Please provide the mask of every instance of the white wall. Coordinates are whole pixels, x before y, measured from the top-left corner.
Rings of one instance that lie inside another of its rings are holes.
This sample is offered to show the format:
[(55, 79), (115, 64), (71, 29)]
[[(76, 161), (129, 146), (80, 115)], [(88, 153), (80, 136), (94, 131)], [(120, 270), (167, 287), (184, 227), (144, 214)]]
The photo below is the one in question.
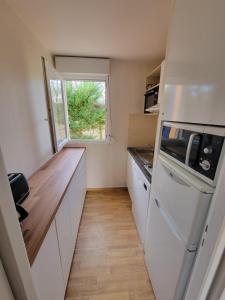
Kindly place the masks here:
[(88, 188), (117, 187), (122, 187), (126, 186), (126, 168), (127, 158), (128, 126), (129, 114), (134, 113), (143, 113), (144, 105), (145, 79), (151, 68), (145, 63), (141, 63), (129, 61), (115, 60), (111, 60), (110, 91), (110, 101), (112, 120), (112, 128), (111, 133), (116, 140), (110, 144), (91, 144), (87, 145), (87, 184)]
[(52, 152), (51, 147), (48, 124), (44, 119), (47, 117), (41, 60), (41, 56), (48, 56), (46, 51), (35, 37), (25, 26), (21, 21), (3, 0), (0, 0), (0, 35), (1, 39), (0, 54), (0, 142), (7, 169), (7, 172), (19, 171), (24, 173), (28, 176), (50, 157)]
[[(37, 300), (35, 289), (33, 284), (31, 270), (24, 242), (23, 237), (13, 199), (8, 180), (6, 175), (6, 171), (2, 155), (1, 148), (0, 151), (0, 223), (0, 235), (1, 239), (0, 244), (0, 256), (5, 272), (14, 296), (16, 300)], [(1, 285), (0, 288), (0, 300), (6, 300), (2, 294)]]
[[(1, 38), (0, 57), (0, 142), (6, 166), (8, 172), (20, 171), (29, 176), (52, 155), (48, 124), (45, 120), (47, 116), (41, 61), (41, 56), (48, 56), (47, 52), (40, 43), (3, 0), (0, 0), (0, 34)], [(115, 141), (110, 144), (95, 144), (87, 145), (87, 181), (88, 187), (114, 187), (125, 186), (126, 178), (126, 170), (128, 130), (128, 120), (129, 114), (143, 113), (145, 82), (146, 77), (152, 68), (143, 62), (111, 60), (110, 97), (112, 120), (112, 131)]]
[(153, 147), (155, 146), (155, 142), (157, 126), (158, 115), (156, 114), (145, 114), (141, 113), (143, 114), (130, 114), (128, 124), (128, 146), (131, 147), (147, 147), (145, 146)]

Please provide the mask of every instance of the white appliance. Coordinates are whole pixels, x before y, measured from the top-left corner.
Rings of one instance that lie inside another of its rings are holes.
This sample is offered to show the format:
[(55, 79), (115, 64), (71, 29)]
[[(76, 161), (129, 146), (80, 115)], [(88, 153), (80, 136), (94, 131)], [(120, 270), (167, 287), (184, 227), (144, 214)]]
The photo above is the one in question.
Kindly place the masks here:
[(157, 112), (159, 111), (158, 94), (159, 96), (159, 84), (156, 85), (148, 89), (145, 94), (145, 100), (144, 113)]
[[(222, 157), (224, 153), (224, 146), (217, 157), (210, 144), (206, 147), (201, 147), (201, 138), (207, 129), (209, 125), (225, 126), (225, 97), (224, 78), (225, 62), (224, 58), (225, 48), (225, 40), (220, 37), (224, 35), (224, 17), (225, 1), (219, 1), (214, 3), (210, 0), (176, 0), (173, 7), (172, 21), (167, 46), (163, 87), (163, 91), (161, 103), (162, 120), (179, 125), (184, 126), (183, 122), (190, 128), (190, 123), (204, 125), (203, 131), (194, 129), (185, 140), (185, 132), (178, 133), (178, 146), (183, 144), (182, 148), (170, 147), (174, 143), (160, 149), (160, 157), (155, 165), (158, 169), (153, 171), (152, 199), (149, 211), (148, 228), (149, 233), (145, 257), (155, 292), (158, 300), (168, 300), (175, 299), (184, 300), (183, 292), (187, 283), (193, 262), (195, 253), (194, 248), (189, 249), (197, 240), (193, 239), (192, 231), (194, 227), (201, 236), (208, 228), (196, 223), (198, 211), (203, 220), (204, 210), (201, 204), (203, 195), (207, 198), (205, 202), (209, 202), (214, 190), (210, 190), (210, 185), (215, 187)], [(193, 273), (187, 299), (196, 300), (206, 270), (205, 265), (209, 262), (205, 259), (210, 252), (202, 248), (196, 268), (201, 271)], [(195, 155), (194, 146), (200, 145), (198, 155)], [(171, 140), (177, 131), (175, 127), (171, 132)], [(187, 204), (193, 201), (194, 210)], [(214, 127), (215, 132), (210, 134), (218, 136)], [(201, 245), (197, 245), (200, 250)]]
[(154, 193), (149, 211), (149, 218), (145, 258), (150, 277), (157, 300), (181, 300), (184, 293), (199, 244), (209, 206), (210, 200), (214, 191), (212, 187), (183, 168), (171, 160), (161, 154), (159, 155), (156, 167)]
[(225, 151), (224, 141), (225, 135), (225, 128), (223, 127), (204, 126), (180, 123), (168, 122), (163, 122), (162, 125), (160, 149), (160, 153), (166, 156), (190, 172), (203, 180), (212, 186), (216, 186), (216, 183)]

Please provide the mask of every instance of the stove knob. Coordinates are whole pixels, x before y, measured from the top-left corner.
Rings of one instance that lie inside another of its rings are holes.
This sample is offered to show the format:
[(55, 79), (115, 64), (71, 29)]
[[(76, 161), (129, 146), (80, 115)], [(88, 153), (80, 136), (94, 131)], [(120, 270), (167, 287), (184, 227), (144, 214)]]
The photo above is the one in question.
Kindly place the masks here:
[(205, 160), (204, 160), (200, 163), (199, 164), (202, 168), (204, 171), (208, 171), (209, 170), (211, 166), (209, 161)]
[(213, 149), (210, 145), (209, 147), (205, 147), (203, 150), (204, 153), (207, 154), (212, 154), (213, 150)]

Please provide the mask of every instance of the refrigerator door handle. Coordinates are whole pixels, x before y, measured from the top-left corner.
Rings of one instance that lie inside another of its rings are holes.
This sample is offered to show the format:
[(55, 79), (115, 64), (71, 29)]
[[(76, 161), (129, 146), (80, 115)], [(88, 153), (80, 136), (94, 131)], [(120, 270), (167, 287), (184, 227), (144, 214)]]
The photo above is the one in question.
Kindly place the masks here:
[(189, 166), (190, 156), (192, 146), (194, 138), (200, 134), (198, 133), (194, 133), (190, 135), (188, 145), (186, 154), (185, 163), (188, 167)]
[(180, 236), (176, 229), (176, 227), (174, 223), (171, 219), (166, 213), (162, 207), (157, 199), (155, 197), (155, 202), (164, 220), (168, 226), (169, 228), (172, 233), (176, 238), (184, 243), (183, 239)]
[(166, 172), (167, 172), (171, 179), (173, 179), (176, 183), (189, 187), (191, 186), (188, 184), (177, 175), (171, 171), (168, 167), (163, 164), (162, 164)]

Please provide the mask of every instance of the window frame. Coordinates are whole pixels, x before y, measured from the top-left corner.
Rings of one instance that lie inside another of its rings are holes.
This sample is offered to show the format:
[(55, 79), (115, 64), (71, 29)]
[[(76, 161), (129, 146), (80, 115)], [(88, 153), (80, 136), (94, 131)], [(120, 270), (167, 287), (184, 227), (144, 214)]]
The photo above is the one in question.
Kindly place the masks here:
[[(67, 122), (68, 140), (67, 144), (69, 145), (73, 145), (77, 144), (81, 145), (90, 144), (106, 144), (110, 143), (110, 130), (111, 116), (109, 98), (109, 75), (89, 74), (76, 74), (68, 75), (64, 76), (63, 77), (65, 94), (66, 110), (66, 114), (67, 114), (66, 118)], [(67, 97), (66, 90), (65, 85), (66, 87), (66, 81), (77, 81), (75, 80), (80, 81), (78, 80), (85, 81), (94, 81), (105, 82), (105, 102), (106, 112), (105, 133), (105, 139), (99, 140), (101, 139), (71, 139), (70, 136), (69, 121), (68, 110)]]
[[(66, 94), (63, 79), (60, 75), (52, 66), (48, 64), (47, 60), (44, 58), (42, 58), (43, 61), (46, 85), (47, 98), (49, 109), (48, 107), (49, 113), (48, 123), (51, 124), (51, 131), (53, 146), (53, 153), (57, 153), (58, 152), (67, 144), (69, 140), (69, 136), (67, 115), (67, 107)], [(59, 142), (57, 138), (56, 127), (56, 118), (54, 113), (52, 96), (50, 82), (52, 80), (56, 80), (60, 81), (60, 83), (62, 94), (63, 109), (65, 124), (65, 138), (61, 141)]]

